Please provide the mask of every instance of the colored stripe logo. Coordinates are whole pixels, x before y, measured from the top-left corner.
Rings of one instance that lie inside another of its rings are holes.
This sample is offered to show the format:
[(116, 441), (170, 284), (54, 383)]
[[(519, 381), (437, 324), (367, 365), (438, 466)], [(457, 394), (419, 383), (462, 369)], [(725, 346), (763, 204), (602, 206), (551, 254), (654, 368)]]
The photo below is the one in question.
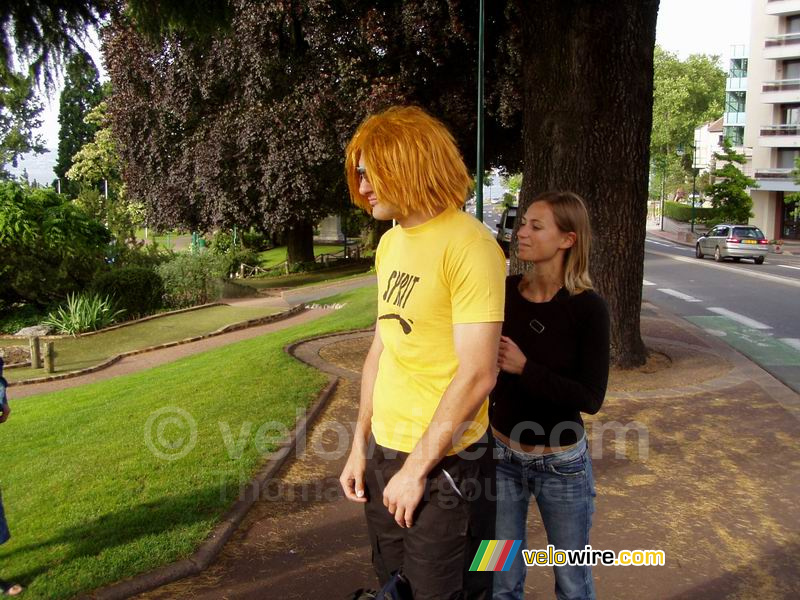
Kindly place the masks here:
[(474, 558), (469, 570), (472, 571), (487, 571), (508, 572), (517, 554), (522, 540), (483, 540)]

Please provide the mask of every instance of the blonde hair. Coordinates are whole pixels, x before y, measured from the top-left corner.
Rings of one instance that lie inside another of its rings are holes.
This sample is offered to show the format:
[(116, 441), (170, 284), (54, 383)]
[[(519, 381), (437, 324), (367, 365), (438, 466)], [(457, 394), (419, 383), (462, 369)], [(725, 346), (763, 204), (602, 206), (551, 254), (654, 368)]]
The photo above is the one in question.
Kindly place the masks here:
[[(592, 234), (588, 212), (582, 198), (573, 192), (565, 191), (549, 191), (536, 196), (531, 203), (544, 202), (551, 208), (556, 225), (562, 233), (574, 232), (576, 236), (575, 244), (565, 251), (565, 267), (564, 286), (571, 295), (593, 289), (591, 278), (589, 272), (589, 260)], [(526, 283), (530, 282), (532, 271), (525, 275)]]
[(473, 184), (453, 137), (442, 123), (418, 107), (397, 106), (367, 118), (358, 128), (346, 149), (345, 173), (352, 202), (371, 214), (371, 207), (366, 198), (359, 193), (360, 177), (357, 171), (359, 160), (363, 158), (367, 178), (379, 200), (394, 205), (403, 216), (420, 212), (433, 215), (448, 207), (460, 208), (464, 203)]

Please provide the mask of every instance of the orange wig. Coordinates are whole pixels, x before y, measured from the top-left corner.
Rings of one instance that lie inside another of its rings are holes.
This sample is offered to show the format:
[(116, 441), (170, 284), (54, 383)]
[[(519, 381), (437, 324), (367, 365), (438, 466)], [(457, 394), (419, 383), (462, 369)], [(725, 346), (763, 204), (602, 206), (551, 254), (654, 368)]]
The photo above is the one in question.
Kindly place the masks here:
[(350, 197), (355, 204), (369, 212), (371, 208), (366, 198), (359, 193), (360, 179), (357, 168), (362, 157), (367, 173), (367, 177), (378, 199), (396, 207), (403, 216), (416, 213), (436, 214), (447, 207), (460, 208), (464, 203), (472, 186), (472, 182), (454, 139), (443, 123), (419, 108), (397, 106), (369, 117), (360, 125), (347, 147), (345, 168)]

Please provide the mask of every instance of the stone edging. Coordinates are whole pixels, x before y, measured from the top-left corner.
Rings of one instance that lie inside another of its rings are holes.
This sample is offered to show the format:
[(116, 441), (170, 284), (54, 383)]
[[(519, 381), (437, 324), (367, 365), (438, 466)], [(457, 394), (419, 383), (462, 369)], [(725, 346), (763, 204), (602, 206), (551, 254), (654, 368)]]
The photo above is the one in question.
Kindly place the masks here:
[[(327, 404), (337, 388), (339, 378), (329, 375), (329, 381), (325, 388), (321, 391), (313, 405), (297, 423), (289, 440), (267, 459), (267, 463), (251, 481), (244, 492), (200, 546), (190, 557), (105, 587), (81, 597), (93, 600), (120, 600), (155, 589), (186, 577), (199, 574), (213, 562), (258, 498), (260, 492), (277, 473), (290, 457), (296, 447), (297, 440), (303, 437)], [(286, 346), (283, 350), (295, 358), (295, 351), (300, 345), (322, 339), (369, 331), (369, 329), (331, 333), (305, 339)]]
[(93, 373), (106, 368), (127, 357), (194, 342), (232, 332), (238, 330), (279, 321), (289, 318), (306, 310), (305, 305), (299, 305), (286, 311), (277, 314), (232, 324), (206, 334), (136, 350), (129, 351), (115, 356), (103, 362), (88, 368), (52, 376), (18, 381), (9, 382), (9, 387), (42, 383), (71, 378)]
[[(129, 321), (94, 331), (86, 332), (73, 335), (57, 335), (37, 336), (42, 340), (49, 341), (65, 339), (86, 337), (126, 327), (148, 321), (174, 315), (203, 309), (218, 306), (227, 306), (222, 302), (214, 302), (205, 304), (152, 315), (138, 319)], [(22, 336), (2, 334), (0, 339), (9, 340), (22, 340), (27, 341), (31, 336)]]

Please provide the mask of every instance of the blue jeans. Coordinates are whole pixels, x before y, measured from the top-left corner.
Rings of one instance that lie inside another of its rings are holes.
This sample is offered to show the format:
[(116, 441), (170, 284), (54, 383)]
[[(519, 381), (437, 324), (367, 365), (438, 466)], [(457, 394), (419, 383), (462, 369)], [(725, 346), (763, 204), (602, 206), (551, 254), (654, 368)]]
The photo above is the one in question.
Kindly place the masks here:
[[(522, 548), (527, 548), (526, 524), (531, 495), (536, 499), (549, 542), (557, 550), (582, 550), (588, 544), (594, 506), (595, 491), (591, 462), (585, 436), (577, 445), (565, 451), (544, 456), (513, 450), (495, 438), (498, 450), (496, 539), (522, 540)], [(594, 600), (595, 593), (590, 566), (554, 566), (556, 597), (560, 600)], [(495, 572), (493, 599), (498, 600), (522, 599), (527, 568), (520, 553), (508, 572)]]

